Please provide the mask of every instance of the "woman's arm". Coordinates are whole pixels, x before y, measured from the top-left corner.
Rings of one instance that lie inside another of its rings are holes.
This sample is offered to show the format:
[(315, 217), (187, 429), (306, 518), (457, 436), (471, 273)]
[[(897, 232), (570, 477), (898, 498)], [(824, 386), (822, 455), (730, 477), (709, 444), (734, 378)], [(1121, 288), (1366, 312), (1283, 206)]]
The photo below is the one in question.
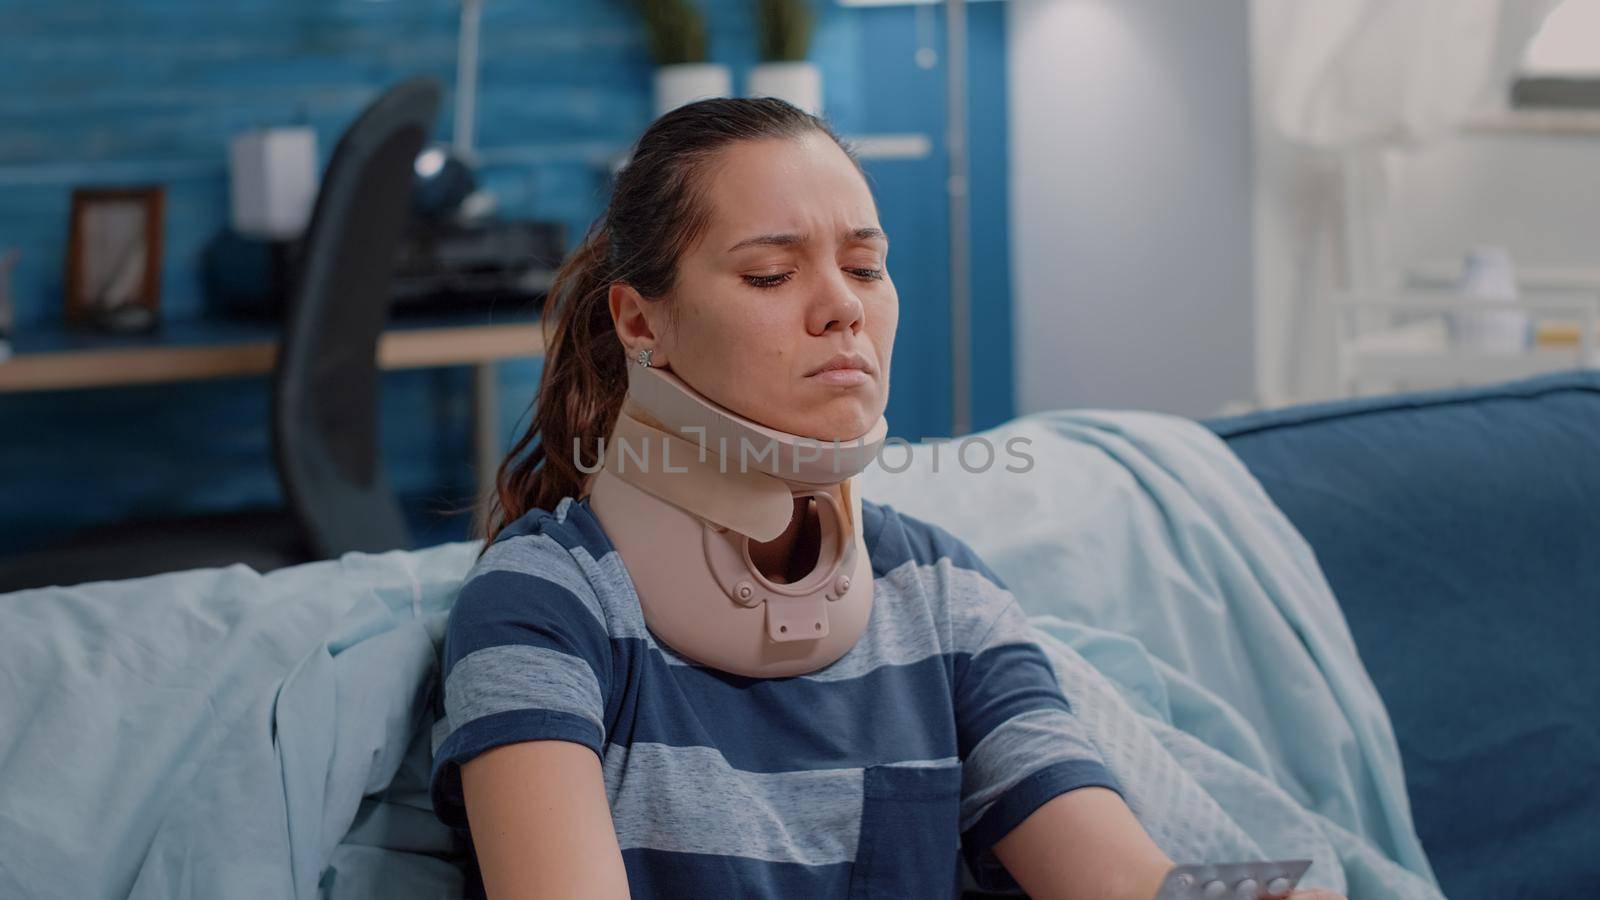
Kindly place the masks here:
[(535, 740), (502, 745), (483, 752), (461, 766), (462, 789), (474, 845), (489, 900), (550, 900), (554, 898), (629, 898), (627, 878), (606, 795), (600, 761), (591, 748), (566, 740)]
[(1148, 835), (1119, 794), (1102, 786), (1088, 786), (1061, 793), (1043, 804), (994, 845), (994, 854), (1026, 893), (1037, 900), (1153, 900), (1167, 872), (1174, 864)]
[[(1152, 900), (1174, 862), (1156, 845), (1119, 794), (1105, 787), (1087, 786), (1059, 794), (1033, 812), (993, 846), (995, 855), (1026, 893), (1036, 900)], [(1317, 890), (1295, 891), (1288, 896), (1294, 900), (1346, 900), (1335, 893)]]

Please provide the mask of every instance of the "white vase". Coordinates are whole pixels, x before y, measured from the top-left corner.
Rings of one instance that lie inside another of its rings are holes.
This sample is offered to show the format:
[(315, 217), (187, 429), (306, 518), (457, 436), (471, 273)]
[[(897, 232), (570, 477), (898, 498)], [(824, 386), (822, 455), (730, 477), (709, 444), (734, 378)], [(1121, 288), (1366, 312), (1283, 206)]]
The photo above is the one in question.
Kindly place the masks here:
[(731, 73), (726, 65), (715, 63), (682, 63), (658, 67), (654, 74), (655, 115), (659, 116), (666, 112), (699, 99), (731, 96)]
[(821, 72), (814, 63), (803, 61), (763, 62), (751, 69), (746, 97), (773, 97), (781, 99), (811, 114), (820, 116), (822, 107)]
[(283, 126), (241, 132), (231, 136), (229, 144), (230, 215), (232, 228), (243, 236), (285, 240), (298, 237), (309, 223), (319, 186), (319, 174), (316, 130), (309, 126)]
[[(1524, 351), (1531, 343), (1530, 321), (1526, 312), (1515, 307), (1485, 312), (1456, 312), (1449, 318), (1452, 337), (1459, 347), (1494, 353), (1514, 354)], [(1518, 298), (1514, 269), (1509, 253), (1502, 247), (1477, 247), (1467, 255), (1457, 293), (1461, 296), (1484, 300), (1486, 306), (1503, 305), (1512, 306)]]

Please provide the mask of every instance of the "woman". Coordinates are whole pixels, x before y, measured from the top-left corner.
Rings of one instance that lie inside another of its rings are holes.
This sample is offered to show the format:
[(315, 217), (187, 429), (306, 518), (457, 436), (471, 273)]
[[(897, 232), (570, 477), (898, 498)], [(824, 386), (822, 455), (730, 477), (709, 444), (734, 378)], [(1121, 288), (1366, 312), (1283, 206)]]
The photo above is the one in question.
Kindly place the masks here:
[[(810, 674), (761, 680), (695, 665), (644, 629), (633, 584), (585, 498), (604, 437), (617, 421), (633, 360), (664, 368), (728, 411), (788, 433), (848, 442), (877, 422), (886, 405), (898, 303), (874, 200), (859, 164), (824, 122), (776, 99), (712, 99), (678, 108), (651, 124), (619, 177), (608, 209), (558, 275), (547, 315), (556, 321), (531, 425), (502, 466), (484, 552), (464, 582), (450, 618), (443, 652), (445, 735), (435, 752), (432, 798), (441, 820), (468, 831), (489, 897), (752, 896), (957, 896), (962, 860), (980, 887), (1045, 897), (1149, 900), (1172, 864), (1141, 827), (1070, 707), (1012, 594), (971, 549), (940, 528), (863, 499), (860, 514), (875, 581), (870, 623), (839, 661)], [(818, 533), (814, 512), (802, 504), (780, 537), (752, 547), (752, 560), (776, 579), (804, 573)], [(812, 372), (839, 352), (861, 354), (865, 377), (814, 378)]]

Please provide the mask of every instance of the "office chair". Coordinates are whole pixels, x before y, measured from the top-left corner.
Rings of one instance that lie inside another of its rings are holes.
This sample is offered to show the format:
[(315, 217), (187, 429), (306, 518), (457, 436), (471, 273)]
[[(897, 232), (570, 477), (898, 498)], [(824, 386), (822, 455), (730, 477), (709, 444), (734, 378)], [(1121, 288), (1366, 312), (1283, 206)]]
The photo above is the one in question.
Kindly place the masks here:
[(396, 253), (406, 220), (415, 161), (431, 131), (443, 91), (433, 79), (416, 77), (395, 87), (369, 107), (341, 139), (317, 197), (280, 348), (273, 393), (274, 449), (281, 481), (314, 549), (325, 558), (352, 550), (374, 552), (411, 546), (401, 509), (380, 464), (377, 345), (389, 311)]
[(166, 519), (142, 518), (97, 526), (77, 534), (63, 544), (0, 562), (0, 591), (133, 577), (242, 562), (260, 571), (338, 556), (347, 551), (378, 552), (412, 547), (400, 504), (381, 466), (377, 345), (389, 311), (396, 254), (407, 213), (415, 160), (431, 132), (443, 92), (436, 80), (419, 76), (388, 89), (359, 115), (339, 139), (322, 178), (308, 227), (298, 247), (273, 377), (270, 427), (275, 467), (287, 504), (284, 508)]

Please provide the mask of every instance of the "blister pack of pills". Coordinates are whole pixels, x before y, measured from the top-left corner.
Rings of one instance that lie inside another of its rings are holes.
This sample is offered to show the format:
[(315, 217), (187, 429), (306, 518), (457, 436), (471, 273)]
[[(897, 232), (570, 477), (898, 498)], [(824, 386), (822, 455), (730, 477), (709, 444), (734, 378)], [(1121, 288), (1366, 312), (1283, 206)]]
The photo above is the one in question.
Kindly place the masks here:
[(1312, 863), (1310, 859), (1175, 865), (1168, 873), (1154, 900), (1272, 900), (1287, 896)]

